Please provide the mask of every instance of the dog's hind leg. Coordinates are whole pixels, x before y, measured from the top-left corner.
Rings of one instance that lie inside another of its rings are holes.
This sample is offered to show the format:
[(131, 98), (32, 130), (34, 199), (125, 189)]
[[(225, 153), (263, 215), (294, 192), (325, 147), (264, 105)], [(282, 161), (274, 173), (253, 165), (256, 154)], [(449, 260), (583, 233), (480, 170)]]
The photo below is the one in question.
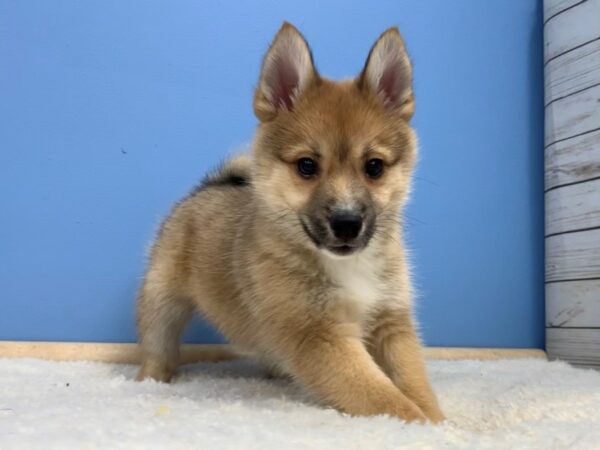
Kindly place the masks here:
[(173, 375), (179, 363), (180, 337), (183, 330), (193, 314), (194, 308), (189, 300), (168, 291), (163, 283), (158, 283), (152, 278), (156, 275), (149, 271), (140, 290), (137, 305), (137, 318), (140, 348), (141, 352), (141, 366), (137, 379), (151, 378), (158, 381), (169, 382)]

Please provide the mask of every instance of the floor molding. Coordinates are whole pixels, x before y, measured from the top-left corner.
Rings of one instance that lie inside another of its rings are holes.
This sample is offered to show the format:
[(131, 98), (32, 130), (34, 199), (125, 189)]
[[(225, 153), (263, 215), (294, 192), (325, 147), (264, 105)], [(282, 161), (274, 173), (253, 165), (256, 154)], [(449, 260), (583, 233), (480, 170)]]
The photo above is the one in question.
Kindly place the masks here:
[[(34, 358), (63, 361), (85, 360), (102, 362), (123, 363), (137, 363), (139, 359), (137, 344), (125, 343), (95, 343), (61, 342), (5, 341), (0, 341), (0, 357), (17, 358)], [(476, 359), (481, 360), (525, 358), (547, 359), (546, 354), (543, 350), (537, 349), (474, 348), (442, 347), (427, 347), (425, 351), (426, 357), (434, 359)], [(214, 362), (235, 359), (244, 355), (233, 346), (226, 344), (185, 344), (182, 348), (182, 363), (192, 363), (202, 361)]]

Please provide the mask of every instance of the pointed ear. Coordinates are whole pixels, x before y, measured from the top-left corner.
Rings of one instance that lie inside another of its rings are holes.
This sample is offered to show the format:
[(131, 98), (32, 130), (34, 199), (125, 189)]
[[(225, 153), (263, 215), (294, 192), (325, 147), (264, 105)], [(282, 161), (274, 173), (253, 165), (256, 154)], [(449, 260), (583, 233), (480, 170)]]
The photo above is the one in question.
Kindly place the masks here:
[(387, 108), (398, 110), (407, 120), (412, 116), (414, 109), (412, 82), (412, 66), (401, 36), (396, 27), (389, 29), (382, 34), (371, 49), (363, 70), (358, 80), (361, 90), (377, 95)]
[(273, 119), (279, 110), (292, 110), (297, 99), (310, 83), (319, 78), (314, 66), (310, 50), (306, 40), (294, 26), (285, 21), (271, 45), (263, 61), (259, 83), (254, 95), (254, 110), (257, 117), (262, 121), (268, 121)]

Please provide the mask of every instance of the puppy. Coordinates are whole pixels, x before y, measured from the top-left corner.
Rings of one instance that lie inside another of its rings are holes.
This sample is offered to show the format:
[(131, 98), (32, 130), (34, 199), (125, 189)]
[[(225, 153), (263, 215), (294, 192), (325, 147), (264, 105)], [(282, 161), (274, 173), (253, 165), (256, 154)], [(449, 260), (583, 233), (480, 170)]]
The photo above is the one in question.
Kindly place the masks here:
[(401, 212), (408, 195), (416, 153), (416, 135), (409, 123), (414, 110), (411, 64), (399, 31), (393, 27), (382, 34), (371, 49), (362, 72), (355, 79), (337, 82), (319, 76), (306, 41), (296, 28), (284, 22), (265, 56), (254, 98), (254, 110), (259, 122), (251, 155), (238, 157), (207, 177), (202, 184), (176, 205), (158, 233), (138, 299), (138, 327), (143, 357), (138, 379), (170, 380), (178, 364), (180, 334), (193, 312), (199, 312), (232, 342), (254, 354), (267, 365), (294, 378), (325, 403), (352, 415), (391, 415), (407, 421), (440, 421), (444, 419), (429, 383), (411, 311), (411, 285), (402, 238)]

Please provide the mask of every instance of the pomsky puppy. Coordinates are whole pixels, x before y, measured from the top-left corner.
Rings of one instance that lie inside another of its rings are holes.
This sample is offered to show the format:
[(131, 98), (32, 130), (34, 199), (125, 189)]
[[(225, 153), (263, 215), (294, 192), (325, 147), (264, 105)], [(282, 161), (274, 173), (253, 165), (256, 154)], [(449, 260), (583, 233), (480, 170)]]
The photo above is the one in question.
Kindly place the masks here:
[(362, 72), (355, 79), (337, 82), (322, 77), (316, 71), (307, 42), (295, 27), (284, 22), (266, 54), (254, 98), (254, 111), (259, 121), (251, 155), (237, 157), (206, 178), (202, 184), (174, 207), (158, 234), (138, 297), (138, 324), (143, 363), (137, 379), (170, 380), (178, 364), (180, 333), (194, 312), (200, 312), (233, 343), (250, 352), (272, 369), (290, 376), (326, 404), (353, 415), (387, 414), (409, 421), (442, 421), (444, 417), (429, 383), (411, 310), (411, 285), (402, 237), (402, 209), (408, 195), (416, 153), (416, 135), (409, 123), (414, 110), (411, 64), (398, 28), (390, 28), (382, 34), (371, 49)]

